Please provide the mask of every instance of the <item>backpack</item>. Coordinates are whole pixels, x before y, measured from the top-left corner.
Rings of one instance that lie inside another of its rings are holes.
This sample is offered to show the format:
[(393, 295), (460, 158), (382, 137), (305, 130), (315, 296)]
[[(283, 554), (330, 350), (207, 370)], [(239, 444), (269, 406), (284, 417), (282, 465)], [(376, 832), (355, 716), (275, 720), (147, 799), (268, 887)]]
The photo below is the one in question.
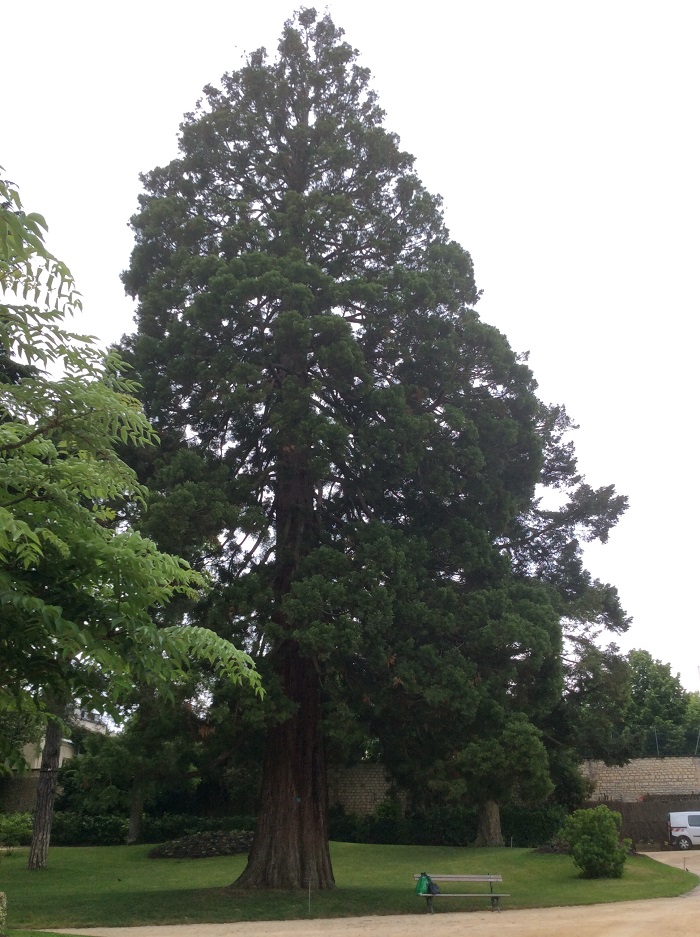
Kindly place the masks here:
[(432, 883), (427, 873), (421, 873), (416, 885), (416, 894), (420, 895), (424, 895), (429, 893), (429, 887)]
[(440, 889), (438, 885), (429, 878), (428, 887), (428, 893), (431, 895), (436, 895), (440, 894)]

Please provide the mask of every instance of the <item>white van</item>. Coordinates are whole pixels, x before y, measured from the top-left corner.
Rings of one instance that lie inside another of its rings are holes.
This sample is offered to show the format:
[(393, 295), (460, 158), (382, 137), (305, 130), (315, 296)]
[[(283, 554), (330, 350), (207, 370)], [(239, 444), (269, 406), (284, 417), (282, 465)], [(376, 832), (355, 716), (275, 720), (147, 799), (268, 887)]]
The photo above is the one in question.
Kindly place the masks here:
[(668, 814), (668, 830), (669, 844), (683, 850), (689, 849), (700, 844), (700, 809), (693, 812), (674, 812)]

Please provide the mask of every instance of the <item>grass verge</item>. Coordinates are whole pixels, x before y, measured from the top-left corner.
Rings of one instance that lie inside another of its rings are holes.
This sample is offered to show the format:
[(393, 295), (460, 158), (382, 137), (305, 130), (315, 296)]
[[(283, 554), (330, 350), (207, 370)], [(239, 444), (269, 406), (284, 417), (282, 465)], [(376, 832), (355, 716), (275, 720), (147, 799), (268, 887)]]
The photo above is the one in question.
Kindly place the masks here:
[(10, 929), (5, 932), (5, 937), (70, 937), (70, 935), (60, 934), (53, 934), (50, 932), (43, 930), (38, 931), (23, 929)]
[[(244, 921), (422, 913), (425, 903), (414, 894), (413, 873), (425, 869), (437, 873), (501, 873), (504, 878), (503, 890), (512, 896), (502, 901), (505, 908), (522, 908), (579, 905), (681, 895), (699, 882), (694, 874), (657, 863), (643, 856), (630, 857), (621, 880), (582, 880), (569, 857), (537, 854), (525, 849), (485, 849), (367, 845), (336, 842), (331, 846), (337, 889), (323, 892), (239, 892), (228, 887), (245, 865), (244, 856), (193, 860), (148, 860), (149, 846), (74, 848), (51, 848), (47, 869), (33, 873), (26, 870), (26, 850), (18, 849), (0, 864), (0, 887), (8, 896), (8, 927), (28, 929)], [(436, 913), (487, 909), (489, 902), (477, 899), (444, 900)]]

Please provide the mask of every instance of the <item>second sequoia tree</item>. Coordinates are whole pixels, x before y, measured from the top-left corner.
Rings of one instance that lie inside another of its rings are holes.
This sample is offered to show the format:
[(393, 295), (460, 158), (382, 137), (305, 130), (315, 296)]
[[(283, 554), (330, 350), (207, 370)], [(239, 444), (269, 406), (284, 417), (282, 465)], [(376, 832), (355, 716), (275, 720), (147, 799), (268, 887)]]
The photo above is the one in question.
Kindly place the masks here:
[(530, 373), (497, 330), (481, 322), (473, 308), (478, 298), (470, 255), (448, 236), (438, 198), (424, 190), (396, 136), (387, 131), (366, 71), (329, 17), (304, 9), (286, 24), (274, 61), (261, 49), (205, 96), (181, 126), (180, 158), (145, 175), (139, 211), (132, 220), (136, 243), (124, 285), (138, 301), (137, 333), (123, 343), (144, 388), (145, 408), (164, 438), (161, 470), (149, 481), (168, 495), (160, 519), (162, 536), (199, 555), (218, 578), (216, 625), (256, 655), (273, 675), (267, 685), (280, 705), (269, 721), (260, 814), (249, 862), (237, 885), (251, 887), (333, 887), (326, 820), (327, 796), (323, 722), (328, 710), (365, 724), (369, 734), (392, 731), (386, 754), (401, 760), (401, 733), (425, 734), (425, 757), (439, 758), (444, 783), (453, 787), (474, 740), (491, 723), (491, 735), (518, 738), (536, 790), (546, 790), (546, 754), (526, 711), (551, 704), (559, 690), (560, 616), (547, 589), (513, 574), (506, 537), (515, 518), (527, 515), (543, 465), (542, 412)]

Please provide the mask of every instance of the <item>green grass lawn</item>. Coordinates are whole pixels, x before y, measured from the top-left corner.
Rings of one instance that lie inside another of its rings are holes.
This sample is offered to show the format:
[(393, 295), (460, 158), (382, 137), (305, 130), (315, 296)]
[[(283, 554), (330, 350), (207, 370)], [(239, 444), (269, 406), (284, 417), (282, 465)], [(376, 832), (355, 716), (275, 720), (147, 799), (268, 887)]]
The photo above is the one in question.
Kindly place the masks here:
[[(18, 849), (0, 862), (0, 888), (8, 897), (8, 927), (29, 929), (262, 920), (423, 913), (426, 904), (414, 894), (413, 873), (425, 870), (435, 873), (500, 873), (504, 876), (503, 890), (512, 896), (503, 900), (504, 909), (587, 904), (679, 895), (697, 885), (698, 877), (639, 856), (628, 859), (622, 880), (581, 880), (569, 856), (539, 855), (525, 849), (486, 849), (365, 845), (334, 842), (332, 852), (337, 889), (326, 892), (312, 892), (310, 900), (306, 892), (241, 893), (227, 888), (246, 864), (243, 856), (192, 860), (148, 860), (149, 846), (76, 848), (51, 848), (48, 867), (39, 873), (26, 870), (26, 849)], [(443, 900), (435, 913), (489, 908), (488, 901), (475, 899)]]

